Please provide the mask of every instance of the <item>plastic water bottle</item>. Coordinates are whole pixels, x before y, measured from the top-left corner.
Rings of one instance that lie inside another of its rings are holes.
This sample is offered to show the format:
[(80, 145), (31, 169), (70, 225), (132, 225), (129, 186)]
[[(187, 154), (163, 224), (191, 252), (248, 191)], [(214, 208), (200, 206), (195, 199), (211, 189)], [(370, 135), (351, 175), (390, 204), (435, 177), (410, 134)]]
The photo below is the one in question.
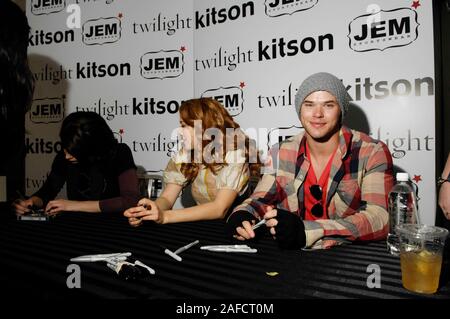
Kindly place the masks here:
[(387, 247), (389, 252), (394, 255), (399, 255), (400, 251), (399, 238), (395, 231), (395, 226), (406, 223), (413, 224), (418, 224), (419, 222), (417, 206), (417, 200), (414, 189), (409, 179), (408, 173), (397, 173), (396, 178), (397, 182), (389, 193), (388, 203), (389, 221), (389, 231), (387, 239)]

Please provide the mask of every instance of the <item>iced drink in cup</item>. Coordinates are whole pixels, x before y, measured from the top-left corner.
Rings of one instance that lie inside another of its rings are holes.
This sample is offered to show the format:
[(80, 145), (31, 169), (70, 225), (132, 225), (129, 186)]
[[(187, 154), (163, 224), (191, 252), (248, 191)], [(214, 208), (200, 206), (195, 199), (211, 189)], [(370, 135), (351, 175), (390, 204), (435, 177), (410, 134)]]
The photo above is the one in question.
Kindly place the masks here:
[(415, 292), (428, 294), (435, 293), (438, 288), (442, 262), (442, 256), (446, 238), (448, 234), (448, 230), (438, 227), (425, 225), (409, 224), (396, 225), (396, 231), (400, 238), (400, 257), (403, 286), (407, 289)]

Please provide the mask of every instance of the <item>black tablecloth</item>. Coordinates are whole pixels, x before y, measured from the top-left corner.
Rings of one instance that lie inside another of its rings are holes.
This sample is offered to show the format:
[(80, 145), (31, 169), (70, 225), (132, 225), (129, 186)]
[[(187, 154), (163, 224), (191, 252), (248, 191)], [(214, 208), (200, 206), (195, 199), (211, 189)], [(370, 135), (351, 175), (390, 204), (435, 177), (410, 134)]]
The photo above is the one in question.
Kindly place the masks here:
[[(226, 235), (224, 222), (220, 221), (209, 221), (164, 225), (158, 225), (148, 222), (137, 228), (129, 226), (126, 219), (120, 215), (109, 214), (64, 213), (47, 222), (34, 222), (18, 221), (13, 218), (0, 220), (0, 288), (12, 294), (23, 292), (38, 298), (90, 297), (163, 299), (182, 298), (214, 299), (233, 298), (259, 299), (335, 298), (450, 298), (450, 284), (448, 280), (448, 261), (444, 261), (444, 268), (438, 293), (431, 295), (421, 295), (408, 292), (402, 287), (399, 258), (389, 255), (384, 242), (356, 243), (321, 251), (287, 251), (279, 249), (267, 232), (256, 242), (247, 243), (252, 247), (258, 249), (258, 253), (222, 253), (200, 250), (199, 246), (231, 243)], [(66, 282), (68, 276), (67, 267), (72, 263), (69, 259), (80, 255), (109, 253), (131, 251), (133, 256), (156, 270), (156, 275), (132, 281), (122, 280), (102, 262), (88, 263), (77, 263), (81, 268), (81, 288), (68, 289)], [(173, 250), (199, 239), (199, 244), (181, 253), (183, 261), (178, 262), (162, 252), (161, 245)], [(368, 265), (379, 265), (381, 272), (381, 287), (369, 289), (366, 280), (374, 271), (368, 271)], [(270, 271), (278, 274), (270, 277)]]

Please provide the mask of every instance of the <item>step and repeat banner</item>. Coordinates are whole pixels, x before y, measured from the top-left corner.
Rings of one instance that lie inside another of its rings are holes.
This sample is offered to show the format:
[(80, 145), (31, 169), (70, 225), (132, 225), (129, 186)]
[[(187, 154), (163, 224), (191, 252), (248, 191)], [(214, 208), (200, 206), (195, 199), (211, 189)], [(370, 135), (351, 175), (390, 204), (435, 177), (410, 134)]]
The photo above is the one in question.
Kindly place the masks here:
[(343, 1), (321, 0), (132, 0), (27, 0), (27, 14), (31, 27), (29, 57), (36, 84), (33, 106), (27, 117), (27, 193), (31, 194), (44, 182), (55, 154), (61, 147), (58, 141), (58, 132), (64, 115), (79, 110), (93, 110), (105, 118), (119, 140), (129, 145), (141, 172), (160, 175), (179, 143), (174, 131), (179, 124), (178, 111), (181, 101), (195, 97), (208, 96), (220, 100), (247, 133), (257, 140), (261, 151), (266, 152), (269, 146), (303, 130), (293, 106), (297, 89), (304, 78), (313, 73), (323, 71), (335, 74), (343, 81), (353, 99), (352, 107), (345, 121), (348, 126), (365, 132), (386, 143), (391, 151), (397, 171), (407, 171), (419, 188), (421, 218), (424, 223), (435, 224), (435, 155), (434, 58), (432, 2), (405, 0), (351, 0)]

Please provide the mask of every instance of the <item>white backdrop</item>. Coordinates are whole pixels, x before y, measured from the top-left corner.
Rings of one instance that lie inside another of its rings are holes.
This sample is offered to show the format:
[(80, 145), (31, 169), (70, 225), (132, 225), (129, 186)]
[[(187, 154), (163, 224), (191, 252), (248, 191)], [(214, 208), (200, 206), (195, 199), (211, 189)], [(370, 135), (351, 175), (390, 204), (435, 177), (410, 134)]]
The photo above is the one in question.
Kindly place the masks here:
[[(407, 171), (419, 187), (421, 199), (419, 203), (422, 222), (434, 224), (435, 204), (434, 63), (432, 1), (380, 0), (375, 4), (368, 0), (274, 0), (230, 1), (208, 0), (140, 0), (56, 1), (28, 0), (27, 13), (31, 25), (30, 52), (31, 67), (36, 79), (35, 100), (27, 121), (27, 193), (31, 194), (44, 180), (59, 144), (57, 135), (63, 115), (78, 110), (95, 110), (105, 117), (119, 139), (130, 146), (137, 164), (145, 171), (162, 172), (177, 141), (169, 138), (178, 124), (178, 107), (182, 100), (202, 96), (212, 96), (219, 99), (247, 132), (257, 138), (261, 148), (265, 150), (267, 146), (299, 131), (300, 127), (293, 105), (296, 89), (306, 76), (321, 71), (333, 73), (342, 79), (354, 101), (347, 124), (385, 142), (391, 150), (397, 169)], [(66, 11), (70, 4), (78, 4), (81, 15), (81, 28), (69, 29), (66, 23), (71, 14)]]

